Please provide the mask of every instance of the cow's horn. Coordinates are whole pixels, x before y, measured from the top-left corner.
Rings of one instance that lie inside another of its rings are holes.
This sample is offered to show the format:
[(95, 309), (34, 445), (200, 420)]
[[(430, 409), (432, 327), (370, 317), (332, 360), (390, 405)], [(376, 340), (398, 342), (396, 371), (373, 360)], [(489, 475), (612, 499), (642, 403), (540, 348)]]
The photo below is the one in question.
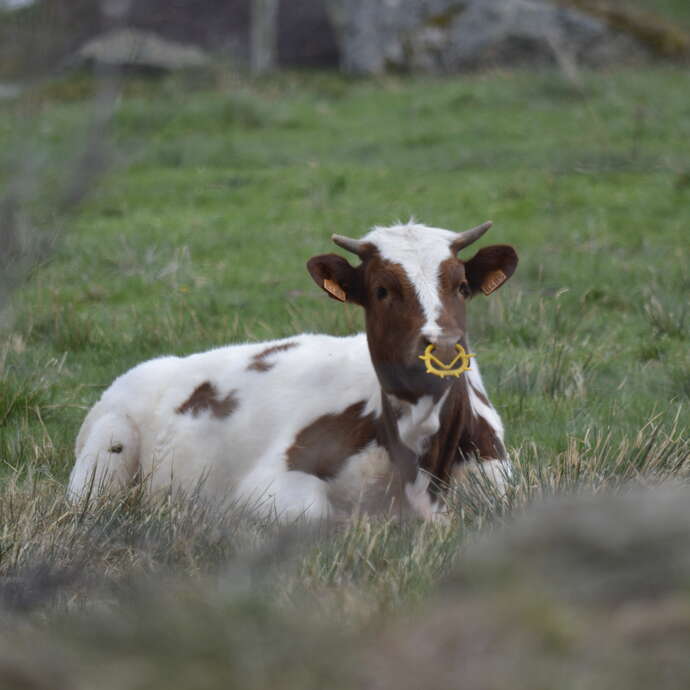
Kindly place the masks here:
[(493, 225), (492, 221), (488, 221), (474, 228), (457, 234), (457, 238), (452, 242), (451, 247), (452, 251), (456, 253), (468, 246), (480, 238)]
[(363, 252), (365, 243), (360, 240), (350, 238), (337, 234), (333, 234), (331, 238), (334, 243), (342, 248), (359, 256), (361, 256)]

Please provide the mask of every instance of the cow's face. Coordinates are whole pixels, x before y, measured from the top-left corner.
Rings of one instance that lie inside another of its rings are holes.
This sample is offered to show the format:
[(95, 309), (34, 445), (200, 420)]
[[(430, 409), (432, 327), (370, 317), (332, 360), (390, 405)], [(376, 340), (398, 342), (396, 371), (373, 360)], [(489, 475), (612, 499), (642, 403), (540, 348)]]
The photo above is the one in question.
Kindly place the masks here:
[(448, 377), (443, 378), (427, 373), (425, 363), (420, 359), (429, 345), (433, 345), (433, 354), (441, 362), (450, 364), (457, 354), (456, 344), (466, 345), (465, 305), (467, 300), (479, 291), (489, 294), (512, 275), (517, 263), (517, 256), (512, 247), (501, 245), (484, 248), (466, 262), (456, 257), (457, 252), (486, 231), (490, 224), (460, 234), (415, 224), (408, 224), (386, 228), (375, 228), (360, 241), (334, 236), (336, 243), (358, 254), (363, 263), (354, 268), (343, 258), (334, 254), (315, 256), (308, 263), (308, 268), (316, 283), (335, 299), (357, 303), (365, 308), (367, 337), (372, 360), (383, 390), (399, 398), (413, 402), (423, 395), (440, 396), (455, 379)]

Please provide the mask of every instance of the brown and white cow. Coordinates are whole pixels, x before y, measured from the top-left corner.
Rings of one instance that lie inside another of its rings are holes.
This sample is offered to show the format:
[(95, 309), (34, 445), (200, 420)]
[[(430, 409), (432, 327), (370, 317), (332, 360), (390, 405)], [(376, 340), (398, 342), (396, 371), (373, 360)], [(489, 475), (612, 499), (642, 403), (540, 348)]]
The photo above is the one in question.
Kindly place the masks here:
[(465, 313), (467, 300), (481, 292), (489, 294), (511, 276), (518, 262), (512, 246), (487, 246), (465, 261), (456, 255), (484, 234), (491, 223), (460, 233), (410, 223), (391, 227), (376, 227), (359, 241), (333, 235), (334, 242), (361, 259), (356, 267), (337, 254), (316, 255), (307, 262), (310, 275), (334, 299), (363, 306), (366, 317), (366, 333), (347, 337), (305, 334), (278, 341), (228, 346), (182, 358), (164, 357), (142, 363), (115, 380), (87, 415), (76, 441), (76, 460), (69, 482), (69, 494), (76, 499), (94, 487), (111, 492), (139, 477), (153, 490), (179, 487), (191, 490), (200, 485), (208, 496), (252, 503), (258, 511), (288, 519), (301, 515), (319, 519), (343, 512), (407, 506), (427, 519), (443, 511), (442, 488), (470, 462), (480, 463), (499, 484), (510, 474), (501, 421), (485, 392), (476, 358), (463, 375), (440, 377), (429, 372), (420, 358), (430, 346), (438, 362), (447, 364), (457, 355), (457, 343), (469, 352)]

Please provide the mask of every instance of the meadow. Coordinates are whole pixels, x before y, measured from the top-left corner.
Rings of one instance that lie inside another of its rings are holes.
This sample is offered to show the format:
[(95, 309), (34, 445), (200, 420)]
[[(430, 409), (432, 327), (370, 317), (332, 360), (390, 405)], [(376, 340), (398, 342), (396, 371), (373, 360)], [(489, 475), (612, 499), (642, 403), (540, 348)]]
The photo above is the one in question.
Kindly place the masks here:
[[(508, 565), (492, 550), (491, 567), (471, 550), (478, 539), (528, 521), (532, 503), (563, 494), (612, 494), (632, 485), (687, 484), (689, 455), (690, 337), (688, 230), (690, 219), (690, 75), (681, 67), (650, 67), (585, 74), (576, 86), (553, 71), (502, 71), (447, 79), (395, 78), (363, 83), (325, 74), (287, 74), (253, 83), (220, 71), (204, 78), (126, 79), (105, 132), (93, 129), (95, 83), (87, 74), (36, 86), (16, 102), (0, 105), (0, 181), (6, 189), (22, 180), (29, 191), (12, 217), (32, 243), (50, 246), (13, 295), (5, 313), (0, 353), (0, 595), (5, 607), (0, 636), (11, 651), (0, 655), (0, 682), (20, 678), (29, 687), (91, 687), (102, 664), (111, 671), (98, 687), (192, 687), (265, 687), (353, 687), (352, 665), (343, 670), (343, 650), (357, 648), (355, 669), (379, 669), (370, 649), (383, 628), (382, 655), (406, 660), (415, 640), (399, 640), (409, 611), (427, 611), (430, 638), (450, 623), (433, 623), (441, 591), (478, 591), (478, 600), (463, 601), (469, 627), (484, 611), (500, 616), (480, 577), (489, 570), (503, 601), (523, 601), (525, 579), (504, 591), (500, 573), (516, 568), (523, 551)], [(154, 503), (134, 490), (120, 500), (70, 506), (62, 498), (76, 432), (87, 409), (117, 375), (144, 359), (303, 332), (351, 333), (363, 328), (359, 310), (330, 301), (314, 286), (304, 267), (310, 255), (331, 251), (330, 234), (361, 235), (371, 226), (411, 218), (458, 231), (492, 218), (494, 227), (478, 246), (501, 242), (515, 245), (521, 260), (515, 276), (493, 296), (472, 300), (468, 328), (493, 402), (503, 417), (517, 472), (507, 496), (499, 497), (479, 478), (459, 492), (457, 519), (448, 527), (361, 519), (346, 527), (259, 524), (239, 508), (219, 513), (182, 495)], [(557, 596), (557, 604), (510, 605), (509, 631), (527, 621), (536, 631), (524, 648), (543, 659), (556, 648), (572, 663), (586, 640), (583, 626), (610, 624), (595, 606), (574, 624)], [(663, 494), (645, 516), (667, 513), (667, 520), (644, 522), (635, 509), (652, 499), (611, 499), (621, 512), (582, 497), (581, 511), (650, 528), (632, 535), (649, 547), (687, 505), (687, 490), (680, 499)], [(103, 157), (89, 169), (89, 193), (79, 205), (65, 205), (96, 131)], [(563, 530), (542, 538), (551, 547), (579, 518), (571, 503), (546, 517)], [(383, 675), (382, 685), (359, 679), (365, 687), (416, 687)], [(28, 659), (37, 639), (48, 650), (36, 668)], [(508, 664), (491, 687), (507, 687), (516, 667)], [(678, 553), (687, 553), (687, 534), (678, 518)], [(631, 669), (629, 687), (643, 679)], [(525, 688), (538, 681), (526, 672)]]

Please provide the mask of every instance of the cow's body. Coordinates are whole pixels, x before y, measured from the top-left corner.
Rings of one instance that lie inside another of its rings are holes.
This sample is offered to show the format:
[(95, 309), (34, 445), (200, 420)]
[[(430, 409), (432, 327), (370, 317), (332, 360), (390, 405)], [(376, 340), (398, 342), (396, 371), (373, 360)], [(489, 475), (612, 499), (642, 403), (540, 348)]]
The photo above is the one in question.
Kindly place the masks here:
[[(250, 504), (261, 512), (289, 518), (301, 515), (320, 518), (357, 509), (374, 510), (409, 507), (429, 518), (443, 506), (429, 477), (448, 483), (469, 460), (499, 461), (490, 467), (498, 481), (509, 471), (500, 419), (488, 400), (475, 359), (470, 370), (451, 383), (429, 382), (428, 390), (389, 392), (381, 385), (394, 366), (376, 357), (371, 332), (348, 337), (305, 334), (277, 341), (224, 347), (183, 358), (165, 357), (142, 363), (117, 379), (88, 414), (76, 443), (77, 459), (70, 478), (70, 494), (79, 497), (94, 487), (110, 488), (129, 483), (137, 475), (153, 490), (181, 487), (189, 491), (199, 488), (207, 495)], [(411, 362), (415, 373), (427, 385), (422, 363)], [(468, 350), (465, 332), (458, 333), (459, 342)]]

